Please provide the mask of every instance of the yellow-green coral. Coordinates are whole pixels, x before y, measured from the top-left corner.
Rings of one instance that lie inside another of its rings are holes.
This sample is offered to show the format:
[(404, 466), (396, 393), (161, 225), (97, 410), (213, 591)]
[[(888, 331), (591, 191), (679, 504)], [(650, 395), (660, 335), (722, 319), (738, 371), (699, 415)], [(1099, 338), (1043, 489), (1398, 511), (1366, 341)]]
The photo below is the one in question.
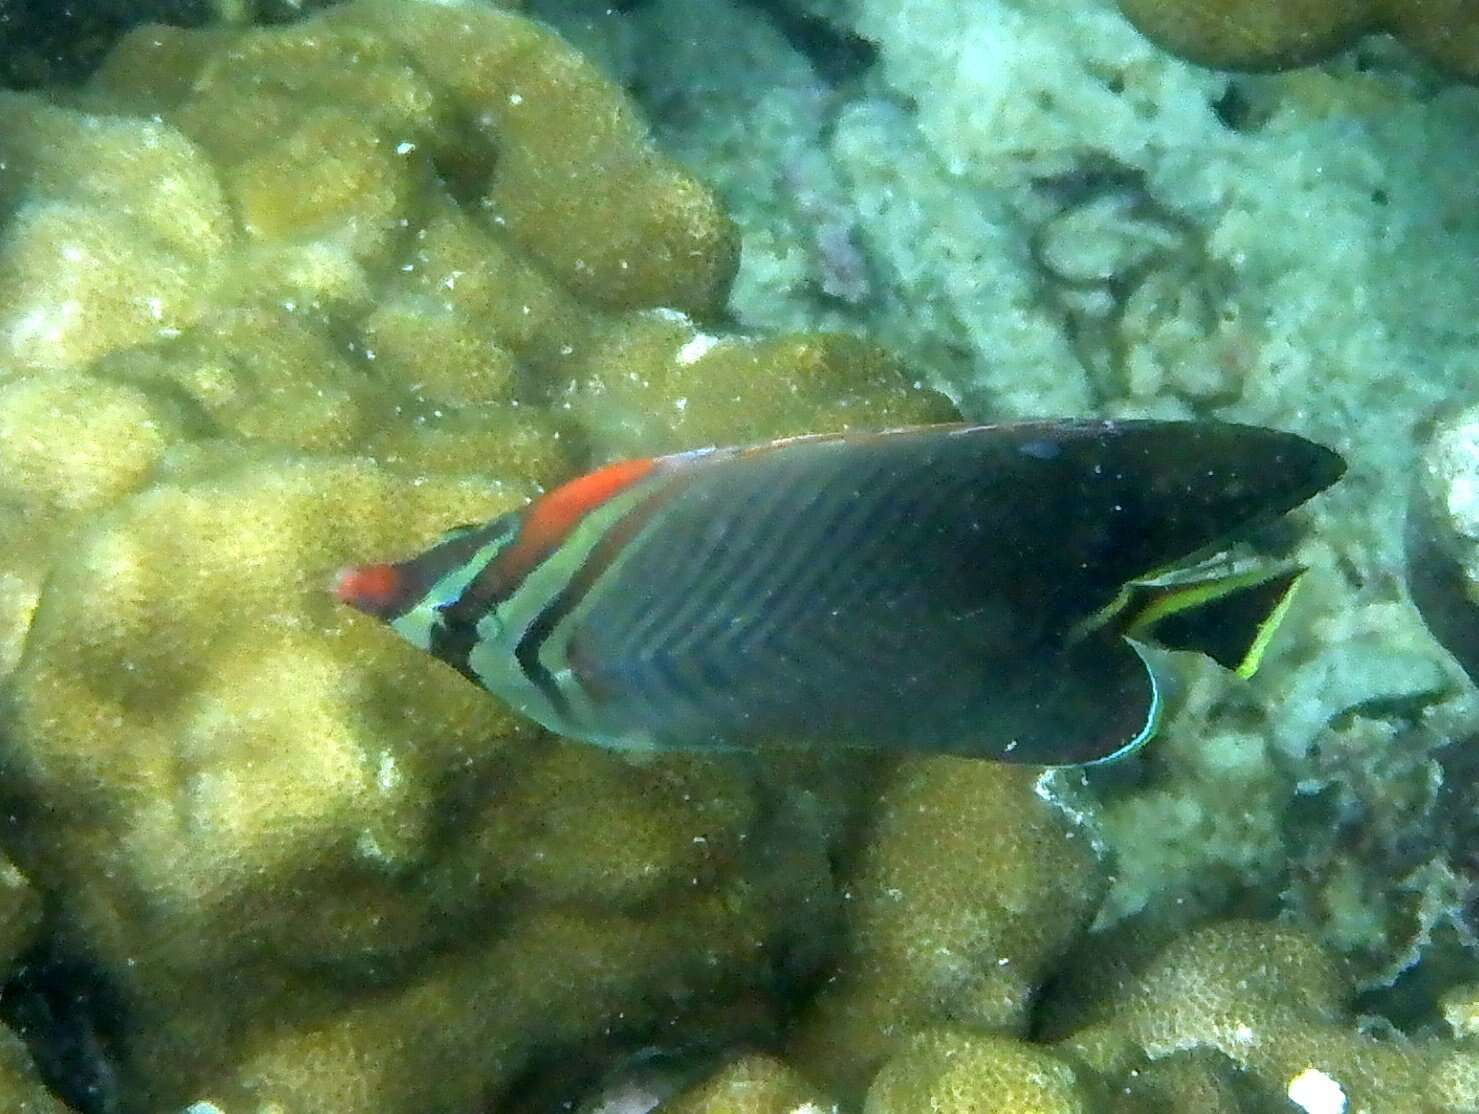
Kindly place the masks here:
[[(22, 952), (33, 944), (40, 933), (42, 917), (40, 897), (29, 882), (9, 860), (0, 857), (0, 977), (8, 977)], [(19, 1037), (5, 1026), (0, 1026), (0, 1109), (17, 1114), (68, 1114), (67, 1108), (48, 1093), (40, 1080), (30, 1054)]]
[(1279, 69), (1318, 60), (1351, 43), (1362, 32), (1387, 29), (1458, 76), (1471, 80), (1479, 79), (1479, 14), (1468, 0), (1119, 0), (1121, 10), (1144, 34), (1180, 56), (1211, 66), (1234, 69)]
[(1092, 1108), (1071, 1066), (1043, 1050), (1010, 1038), (983, 1036), (956, 1030), (928, 1030), (914, 1037), (880, 1070), (868, 1092), (864, 1114), (1070, 1114), (1090, 1114)]
[[(1234, 921), (1207, 927), (1175, 941), (1109, 1001), (1098, 1003), (1107, 1019), (1075, 1035), (1068, 1047), (1097, 1043), (1106, 1027), (1156, 1061), (1193, 1050), (1211, 1050), (1239, 1067), (1262, 1093), (1296, 1098), (1312, 1089), (1333, 1095), (1337, 1088), (1351, 1111), (1381, 1111), (1385, 1114), (1467, 1114), (1479, 1108), (1479, 1051), (1455, 1043), (1374, 1037), (1357, 1031), (1350, 1007), (1352, 991), (1342, 964), (1322, 950), (1308, 933), (1279, 925)], [(1201, 1109), (1182, 1095), (1172, 1109)], [(1205, 1087), (1205, 1079), (1186, 1078), (1182, 1085)]]
[(1249, 1114), (1248, 1091), (1242, 1084), (1238, 1067), (1230, 1060), (1211, 1050), (1196, 1049), (1172, 1054), (1153, 1062), (1137, 1065), (1134, 1070), (1123, 1073), (1123, 1085), (1112, 1089), (1111, 1108), (1118, 1114), (1136, 1114), (1141, 1111), (1194, 1112), (1198, 1114)]
[(70, 1109), (46, 1091), (30, 1055), (21, 1039), (6, 1029), (0, 1027), (0, 1102), (5, 1110), (14, 1114), (73, 1114)]
[(1103, 892), (1103, 874), (1087, 834), (1035, 792), (1036, 771), (940, 757), (906, 762), (896, 771), (877, 805), (872, 839), (848, 885), (851, 947), (835, 983), (822, 993), (794, 1042), (795, 1055), (810, 1072), (852, 1094), (865, 1085), (880, 1062), (916, 1028), (948, 1020), (1008, 1034), (1025, 1032), (1031, 1000), (1050, 965), (1082, 930)]
[(115, 1052), (127, 1104), (165, 1110), (201, 1098), (226, 1110), (471, 1111), (559, 1048), (632, 1039), (686, 1017), (697, 1037), (721, 1041), (732, 1027), (722, 997), (769, 981), (771, 948), (816, 964), (832, 894), (826, 856), (838, 814), (765, 789), (752, 768), (677, 757), (642, 767), (548, 740), (482, 693), (336, 605), (326, 589), (340, 564), (413, 550), (450, 525), (491, 515), (609, 455), (834, 427), (929, 420), (951, 411), (860, 340), (807, 336), (766, 342), (711, 334), (735, 264), (734, 234), (710, 193), (658, 154), (622, 93), (540, 24), (484, 4), (364, 0), (284, 28), (188, 32), (146, 27), (125, 38), (90, 84), (54, 98), (7, 96), (0, 145), (0, 718), (10, 795), (28, 807), (10, 842), (55, 904), (60, 939), (106, 979), (130, 1015)]
[(660, 1114), (823, 1114), (836, 1108), (817, 1090), (783, 1062), (771, 1056), (750, 1055), (730, 1063), (707, 1079), (662, 1104), (659, 1108)]
[(24, 875), (8, 860), (0, 856), (0, 973), (8, 973), (22, 952), (36, 940), (41, 926), (41, 908), (39, 896)]
[(1450, 988), (1443, 996), (1441, 1003), (1442, 1014), (1449, 1027), (1456, 1036), (1468, 1038), (1479, 1037), (1479, 983), (1471, 983)]

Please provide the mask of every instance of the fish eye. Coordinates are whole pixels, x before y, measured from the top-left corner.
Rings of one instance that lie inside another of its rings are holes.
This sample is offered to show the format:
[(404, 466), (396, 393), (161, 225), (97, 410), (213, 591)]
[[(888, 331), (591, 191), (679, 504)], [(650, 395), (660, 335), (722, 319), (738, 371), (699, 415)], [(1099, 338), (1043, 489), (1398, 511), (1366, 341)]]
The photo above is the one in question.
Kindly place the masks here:
[[(475, 633), (480, 637), (496, 639), (503, 635), (504, 625), (497, 608), (493, 607), (487, 610), (478, 621)], [(466, 622), (448, 618), (448, 612), (455, 607), (460, 597), (455, 597), (432, 605), (433, 621), (436, 626), (444, 630), (453, 630), (455, 626), (467, 627)]]

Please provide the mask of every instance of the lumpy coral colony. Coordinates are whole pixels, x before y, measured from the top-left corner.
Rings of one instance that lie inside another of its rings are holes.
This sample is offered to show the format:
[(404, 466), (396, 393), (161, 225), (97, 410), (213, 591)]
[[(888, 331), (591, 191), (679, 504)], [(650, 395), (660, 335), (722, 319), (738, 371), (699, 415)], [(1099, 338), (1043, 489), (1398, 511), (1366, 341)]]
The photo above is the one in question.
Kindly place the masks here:
[[(0, 104), (0, 717), (6, 814), (0, 959), (57, 957), (106, 992), (97, 1013), (23, 1024), (45, 1067), (49, 1024), (104, 1065), (70, 1096), (80, 1108), (237, 1114), (534, 1111), (648, 1081), (667, 1112), (934, 1111), (1264, 1111), (1313, 1086), (1359, 1109), (1436, 1114), (1479, 1110), (1472, 988), (1452, 987), (1442, 1002), (1449, 1037), (1380, 1038), (1357, 1031), (1346, 964), (1304, 930), (1242, 921), (1202, 927), (1151, 951), (1085, 933), (1113, 877), (1095, 832), (1033, 771), (955, 760), (665, 758), (639, 765), (543, 736), (329, 597), (332, 572), (349, 559), (431, 539), (450, 524), (483, 518), (599, 459), (810, 431), (947, 419), (954, 409), (862, 340), (813, 333), (752, 340), (718, 327), (736, 262), (736, 235), (710, 193), (659, 154), (625, 96), (544, 26), (493, 6), (368, 0), (277, 29), (135, 30), (85, 86)], [(0, 1030), (0, 1101), (10, 1110), (59, 1113), (18, 1037)], [(1183, 711), (1194, 733), (1212, 714), (1199, 686)], [(1236, 769), (1237, 738), (1225, 734), (1208, 768)]]
[(1121, 11), (1148, 36), (1179, 55), (1211, 66), (1253, 69), (1275, 69), (1319, 60), (1352, 43), (1364, 32), (1387, 31), (1453, 73), (1470, 80), (1479, 79), (1479, 11), (1463, 0), (1201, 0), (1118, 0)]

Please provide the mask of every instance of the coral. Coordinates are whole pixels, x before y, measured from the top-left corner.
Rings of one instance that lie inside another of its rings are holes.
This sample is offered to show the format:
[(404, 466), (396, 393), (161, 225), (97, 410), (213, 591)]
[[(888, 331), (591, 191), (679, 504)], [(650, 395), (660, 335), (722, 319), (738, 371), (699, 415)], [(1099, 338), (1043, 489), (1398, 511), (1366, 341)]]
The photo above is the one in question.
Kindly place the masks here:
[(19, 1038), (7, 1030), (0, 1028), (0, 1101), (6, 1110), (18, 1114), (72, 1114), (72, 1110), (48, 1093), (40, 1079), (26, 1047)]
[(881, 794), (871, 840), (848, 881), (850, 946), (834, 983), (822, 992), (795, 1038), (792, 1052), (811, 1074), (851, 1094), (864, 1086), (878, 1065), (911, 1032), (930, 1023), (952, 1021), (1008, 1034), (1025, 1032), (1031, 1000), (1053, 962), (1084, 927), (1101, 897), (1105, 880), (1088, 834), (1036, 792), (1034, 771), (952, 759), (928, 759), (903, 762)]
[(1145, 35), (1173, 53), (1208, 66), (1236, 69), (1280, 68), (1312, 62), (1348, 44), (1374, 21), (1373, 4), (1365, 0), (1224, 0), (1212, 3), (1180, 3), (1175, 0), (1119, 0), (1120, 9)]
[(1436, 63), (1458, 76), (1470, 81), (1479, 81), (1479, 13), (1461, 0), (1382, 0), (1377, 7), (1395, 33), (1407, 44), (1429, 55)]
[[(1302, 1086), (1337, 1085), (1355, 1108), (1452, 1114), (1475, 1106), (1471, 1044), (1371, 1037), (1351, 1017), (1351, 982), (1424, 969), (1463, 876), (1465, 842), (1433, 772), (1467, 785), (1450, 744), (1475, 724), (1472, 693), (1404, 597), (1395, 527), (1415, 455), (1400, 430), (1468, 373), (1451, 306), (1473, 303), (1473, 242), (1472, 89), (1413, 92), (1404, 61), (1255, 80), (1194, 70), (1146, 43), (1104, 2), (818, 0), (817, 11), (864, 47), (839, 83), (746, 7), (656, 1), (601, 18), (652, 35), (631, 51), (673, 146), (694, 162), (718, 152), (747, 236), (745, 258), (716, 199), (664, 156), (621, 90), (543, 25), (484, 4), (360, 0), (286, 28), (140, 29), (122, 40), (88, 84), (49, 97), (7, 96), (0, 154), (0, 711), (11, 851), (48, 900), (50, 945), (94, 969), (127, 1019), (110, 1063), (127, 1109), (401, 1111), (574, 1107), (597, 1080), (655, 1048), (688, 1067), (765, 1046), (667, 1101), (671, 1108), (827, 1109), (834, 1097), (873, 1108), (1263, 1110)], [(1118, 862), (1110, 868), (1053, 786), (1029, 773), (949, 760), (622, 760), (545, 737), (473, 688), (334, 605), (323, 589), (341, 561), (412, 551), (449, 524), (486, 516), (609, 456), (831, 428), (935, 420), (953, 411), (868, 341), (795, 329), (867, 323), (983, 417), (1065, 412), (1204, 414), (1297, 427), (1340, 445), (1362, 468), (1300, 531), (1258, 538), (1261, 548), (1316, 565), (1261, 678), (1238, 687), (1209, 670), (1180, 672), (1159, 746), (1094, 778)], [(1238, 899), (1268, 907), (1280, 894), (1322, 932), (1233, 923), (1178, 937), (1184, 923)], [(1112, 954), (1112, 934), (1084, 932), (1109, 887), (1100, 920), (1169, 943), (1157, 956)], [(788, 331), (759, 341), (721, 323), (739, 263), (739, 321)], [(15, 1107), (51, 1108), (19, 1056)], [(1442, 1003), (1457, 1034), (1472, 1011), (1458, 992)], [(701, 100), (679, 82), (685, 64), (705, 74)], [(35, 931), (22, 898), (13, 947)]]
[(0, 858), (0, 892), (4, 893), (0, 905), (0, 972), (9, 972), (19, 957), (36, 939), (41, 928), (42, 913), (39, 895), (23, 874), (8, 859)]
[(864, 1114), (909, 1114), (928, 1110), (940, 1114), (1088, 1114), (1092, 1108), (1077, 1083), (1073, 1069), (1050, 1054), (1019, 1041), (947, 1029), (926, 1031), (915, 1036), (883, 1066), (869, 1089)]
[[(0, 857), (0, 973), (10, 974), (22, 952), (34, 943), (40, 934), (42, 923), (41, 901), (38, 893), (10, 861)], [(17, 1114), (68, 1114), (67, 1108), (49, 1094), (40, 1079), (28, 1050), (19, 1037), (8, 1028), (0, 1025), (0, 1106)]]
[(1443, 996), (1441, 1006), (1444, 1017), (1454, 1035), (1460, 1037), (1473, 1037), (1479, 1034), (1479, 984), (1466, 984), (1450, 988)]
[(709, 1078), (662, 1104), (661, 1114), (810, 1114), (825, 1114), (836, 1109), (818, 1091), (780, 1060), (765, 1055), (750, 1055), (730, 1063)]
[(941, 395), (924, 395), (909, 386), (897, 364), (870, 343), (839, 335), (793, 335), (746, 343), (692, 332), (689, 322), (664, 312), (650, 315), (645, 328), (628, 330), (620, 341), (603, 347), (603, 360), (586, 379), (574, 381), (571, 409), (596, 436), (628, 453), (734, 441), (755, 441), (778, 432), (791, 436), (812, 429), (889, 428), (913, 422), (950, 420), (955, 408)]
[(0, 56), (0, 87), (11, 88), (76, 81), (93, 69), (113, 42), (129, 28), (154, 20), (193, 24), (209, 20), (216, 10), (234, 5), (238, 0), (100, 0), (84, 7), (55, 10), (44, 6), (14, 5), (7, 13), (7, 34)]
[(1446, 416), (1434, 429), (1428, 441), (1408, 517), (1407, 540), (1407, 573), (1413, 597), (1431, 631), (1459, 660), (1471, 677), (1479, 678), (1479, 407), (1469, 407)]
[(1122, 12), (1148, 37), (1176, 54), (1208, 66), (1235, 69), (1279, 69), (1320, 60), (1347, 45), (1365, 30), (1387, 29), (1461, 78), (1479, 80), (1479, 18), (1464, 0), (1219, 0), (1214, 3), (1192, 0), (1118, 0)]
[[(1236, 1064), (1263, 1093), (1296, 1099), (1308, 1088), (1338, 1089), (1350, 1110), (1379, 1110), (1393, 1114), (1455, 1114), (1476, 1110), (1479, 1052), (1456, 1043), (1368, 1035), (1354, 1029), (1351, 1007), (1352, 988), (1342, 964), (1322, 949), (1308, 933), (1282, 926), (1236, 921), (1207, 926), (1175, 941), (1099, 1009), (1108, 1012), (1102, 1024), (1116, 1030), (1157, 1061), (1193, 1050), (1212, 1050)], [(1171, 1109), (1200, 1109), (1182, 1092)]]
[(0, 179), (0, 209), (8, 217), (0, 250), (0, 287), (6, 306), (0, 317), (0, 357), (9, 368), (81, 368), (105, 352), (177, 333), (200, 316), (211, 281), (211, 260), (227, 242), (231, 219), (216, 173), (201, 151), (175, 129), (154, 121), (93, 116), (62, 109), (34, 98), (3, 94), (8, 125), (2, 147), (7, 172)]
[(1124, 1086), (1114, 1090), (1112, 1109), (1128, 1114), (1144, 1111), (1185, 1111), (1200, 1114), (1247, 1114), (1268, 1107), (1251, 1096), (1236, 1063), (1209, 1048), (1171, 1054), (1127, 1073)]
[(611, 454), (836, 426), (932, 420), (952, 411), (861, 340), (811, 334), (767, 341), (714, 333), (735, 265), (734, 231), (711, 194), (658, 153), (625, 95), (543, 25), (486, 5), (363, 0), (281, 28), (139, 29), (121, 40), (90, 83), (54, 97), (6, 95), (0, 198), (0, 735), (15, 817), (6, 842), (56, 912), (51, 946), (95, 973), (129, 1023), (109, 1049), (122, 1103), (130, 1109), (198, 1109), (472, 1110), (535, 1077), (562, 1104), (584, 1085), (559, 1066), (660, 1041), (716, 1045), (775, 1026), (774, 984), (815, 974), (837, 919), (829, 861), (849, 817), (850, 767), (817, 768), (804, 788), (785, 785), (798, 768), (672, 758), (641, 766), (548, 739), (493, 700), (335, 604), (326, 587), (342, 563), (414, 550), (447, 527), (495, 513)]

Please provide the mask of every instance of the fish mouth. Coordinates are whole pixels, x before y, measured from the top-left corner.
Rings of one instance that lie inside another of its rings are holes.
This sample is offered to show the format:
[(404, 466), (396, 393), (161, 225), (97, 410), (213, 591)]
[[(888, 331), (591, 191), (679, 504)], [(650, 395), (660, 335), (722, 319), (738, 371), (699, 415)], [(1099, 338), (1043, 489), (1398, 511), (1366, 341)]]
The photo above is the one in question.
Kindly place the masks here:
[(393, 613), (404, 599), (407, 580), (396, 566), (384, 562), (365, 565), (342, 567), (334, 576), (331, 591), (339, 601), (364, 613), (379, 618), (385, 618)]

